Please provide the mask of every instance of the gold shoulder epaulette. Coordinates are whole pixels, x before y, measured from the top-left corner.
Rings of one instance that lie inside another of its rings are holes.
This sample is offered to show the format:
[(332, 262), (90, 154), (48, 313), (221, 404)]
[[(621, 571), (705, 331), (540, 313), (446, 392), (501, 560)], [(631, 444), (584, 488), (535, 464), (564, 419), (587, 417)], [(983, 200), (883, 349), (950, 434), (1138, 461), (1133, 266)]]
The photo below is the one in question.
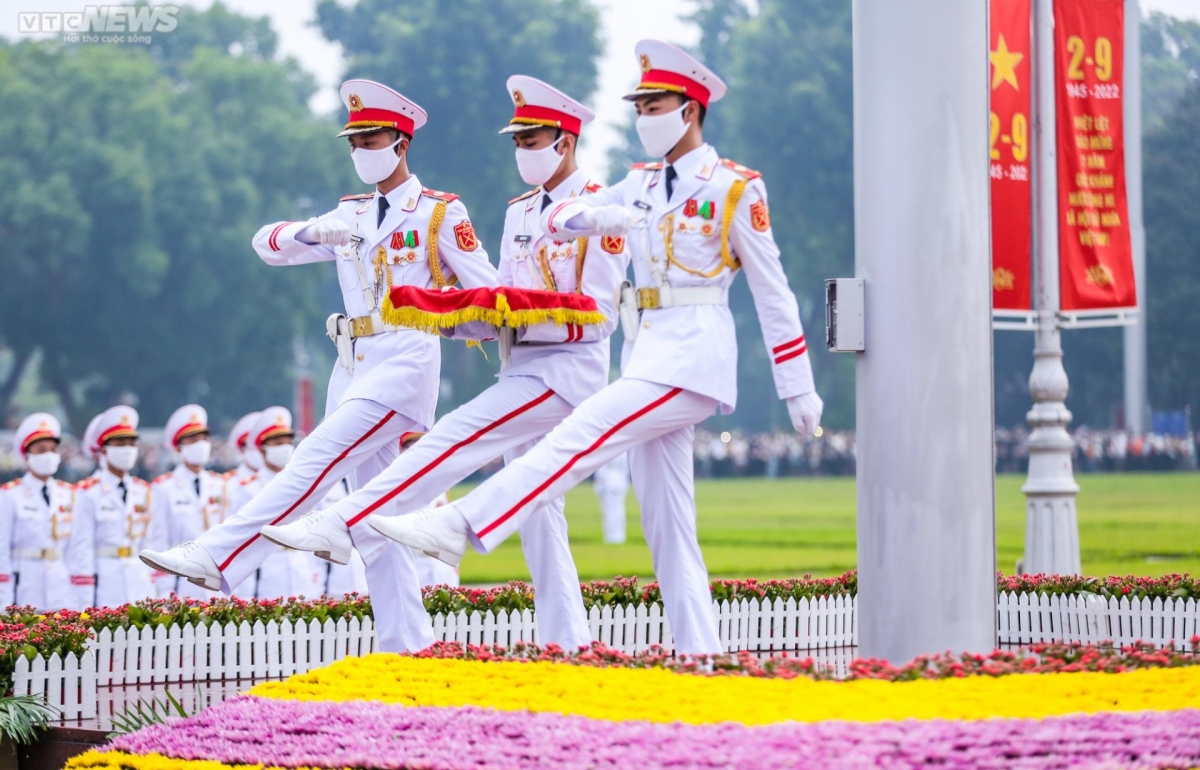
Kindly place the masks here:
[(585, 192), (591, 194), (603, 189), (604, 185), (599, 184), (594, 182), (590, 182), (584, 186)]
[(728, 159), (721, 159), (721, 164), (725, 167), (731, 170), (749, 180), (760, 178), (762, 177), (761, 172), (754, 170)]
[(449, 202), (457, 200), (459, 196), (455, 194), (426, 188), (422, 189), (422, 194), (440, 201)]
[(664, 162), (640, 162), (638, 163), (634, 163), (631, 167), (632, 170), (661, 170), (664, 166)]
[(509, 205), (513, 204), (519, 201), (532, 197), (541, 191), (541, 187), (538, 186), (529, 191), (510, 200)]
[(345, 201), (371, 199), (375, 194), (374, 192), (368, 192), (370, 193), (365, 193), (345, 196), (338, 199), (343, 202)]

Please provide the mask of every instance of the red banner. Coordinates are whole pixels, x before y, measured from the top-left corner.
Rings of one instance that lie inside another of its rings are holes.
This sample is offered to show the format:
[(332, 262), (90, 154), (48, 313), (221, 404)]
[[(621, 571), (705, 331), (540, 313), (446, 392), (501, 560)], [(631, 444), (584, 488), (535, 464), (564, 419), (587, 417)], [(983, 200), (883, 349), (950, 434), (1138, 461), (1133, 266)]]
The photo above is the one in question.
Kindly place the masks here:
[(1030, 163), (1032, 139), (1029, 120), (1031, 109), (1031, 0), (990, 0), (990, 155), (993, 288), (993, 308), (999, 310), (1031, 310), (1031, 262), (1032, 206)]
[(1061, 308), (1066, 311), (1134, 307), (1137, 303), (1127, 211), (1123, 130), (1124, 0), (1056, 0), (1055, 5), (1056, 100)]

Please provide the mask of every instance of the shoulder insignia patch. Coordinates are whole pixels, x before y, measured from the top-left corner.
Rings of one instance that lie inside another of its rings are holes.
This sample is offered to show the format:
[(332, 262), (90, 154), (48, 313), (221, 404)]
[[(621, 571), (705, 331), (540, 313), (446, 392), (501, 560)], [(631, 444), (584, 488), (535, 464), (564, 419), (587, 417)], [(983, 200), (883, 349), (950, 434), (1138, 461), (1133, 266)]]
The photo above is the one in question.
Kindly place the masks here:
[(374, 192), (344, 196), (339, 199), (341, 201), (364, 200), (373, 198), (375, 194)]
[(78, 490), (87, 490), (97, 485), (100, 480), (96, 477), (88, 477), (78, 482), (74, 487)]
[(469, 252), (474, 250), (479, 247), (479, 242), (470, 220), (463, 220), (453, 227), (458, 248), (464, 252)]
[(509, 200), (509, 205), (513, 204), (519, 201), (527, 199), (535, 195), (541, 191), (541, 187), (539, 186), (520, 195)]
[(456, 194), (439, 191), (428, 188), (425, 188), (421, 190), (423, 195), (445, 202), (451, 202), (456, 200), (460, 197)]
[(661, 170), (664, 166), (664, 162), (640, 162), (638, 163), (634, 163), (631, 167), (632, 170)]
[(603, 189), (604, 186), (600, 184), (592, 182), (589, 182), (585, 187), (585, 192), (591, 194)]
[(756, 231), (763, 232), (770, 228), (770, 219), (768, 206), (765, 200), (760, 200), (750, 206), (751, 225)]
[(625, 244), (623, 237), (607, 236), (603, 236), (600, 240), (601, 248), (606, 252), (612, 254), (620, 254), (624, 249)]
[(761, 172), (754, 170), (728, 159), (721, 159), (721, 164), (725, 167), (731, 170), (749, 180), (760, 178), (762, 177)]
[(0, 486), (0, 490), (6, 490), (14, 488), (20, 484), (21, 479), (17, 478), (9, 481)]

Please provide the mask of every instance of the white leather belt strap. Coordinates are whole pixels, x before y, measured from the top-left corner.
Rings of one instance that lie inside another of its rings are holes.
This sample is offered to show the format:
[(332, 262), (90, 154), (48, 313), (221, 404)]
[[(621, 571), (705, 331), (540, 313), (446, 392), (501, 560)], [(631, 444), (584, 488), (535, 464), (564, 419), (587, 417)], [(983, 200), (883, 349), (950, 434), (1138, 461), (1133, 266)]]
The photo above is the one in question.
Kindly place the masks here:
[(56, 560), (60, 558), (60, 553), (57, 549), (49, 548), (44, 549), (32, 548), (14, 548), (12, 552), (14, 558), (33, 560)]
[(96, 556), (99, 558), (131, 558), (134, 556), (132, 547), (126, 546), (120, 547), (98, 547), (96, 550)]
[(723, 305), (726, 301), (723, 289), (718, 286), (690, 287), (681, 287), (661, 286), (663, 287), (641, 288), (637, 289), (637, 305), (640, 310), (692, 305)]

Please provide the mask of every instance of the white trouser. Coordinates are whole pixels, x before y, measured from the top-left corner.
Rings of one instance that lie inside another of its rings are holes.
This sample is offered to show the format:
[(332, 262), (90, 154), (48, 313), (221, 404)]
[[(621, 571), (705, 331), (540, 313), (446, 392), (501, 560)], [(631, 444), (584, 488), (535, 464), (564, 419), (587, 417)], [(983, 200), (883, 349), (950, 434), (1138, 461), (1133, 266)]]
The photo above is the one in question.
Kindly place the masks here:
[(598, 494), (602, 517), (602, 528), (604, 542), (611, 544), (625, 543), (626, 538), (626, 506), (627, 488), (607, 489)]
[(717, 654), (721, 652), (707, 574), (697, 539), (692, 470), (692, 444), (695, 424), (712, 415), (718, 405), (717, 400), (678, 388), (622, 377), (584, 402), (536, 446), (460, 500), (450, 503), (466, 518), (482, 551), (491, 551), (528, 520), (535, 510), (569, 490), (617, 455), (630, 450), (631, 478), (642, 510), (643, 526), (678, 652), (690, 654)]
[(106, 557), (96, 556), (95, 565), (97, 571), (94, 606), (115, 608), (125, 604), (156, 597), (149, 567), (135, 557)]
[[(572, 410), (571, 404), (533, 377), (513, 376), (503, 378), (472, 400), (438, 421), (433, 429), (363, 487), (333, 507), (347, 522), (356, 540), (361, 531), (371, 529), (362, 523), (371, 513), (404, 514), (423, 506), (488, 462), (506, 453), (516, 454), (560, 423)], [(534, 584), (539, 641), (573, 649), (592, 642), (583, 605), (578, 576), (568, 547), (562, 501), (547, 498), (522, 532), (523, 545)]]
[[(373, 401), (357, 398), (340, 404), (298, 447), (285, 468), (235, 514), (196, 538), (222, 570), (224, 592), (228, 593), (251, 575), (277, 547), (258, 534), (262, 526), (288, 522), (311, 510), (342, 477), (349, 476), (351, 487), (361, 484), (390, 463), (397, 455), (400, 435), (416, 427), (415, 422)], [(432, 624), (422, 602), (413, 556), (408, 549), (390, 541), (365, 526), (351, 535), (364, 560), (381, 650), (392, 652), (421, 649), (433, 643)]]
[(324, 592), (326, 573), (325, 562), (310, 552), (292, 550), (276, 546), (276, 552), (269, 556), (257, 570), (258, 577), (255, 593), (256, 598), (276, 600), (302, 596), (311, 599), (321, 596)]

